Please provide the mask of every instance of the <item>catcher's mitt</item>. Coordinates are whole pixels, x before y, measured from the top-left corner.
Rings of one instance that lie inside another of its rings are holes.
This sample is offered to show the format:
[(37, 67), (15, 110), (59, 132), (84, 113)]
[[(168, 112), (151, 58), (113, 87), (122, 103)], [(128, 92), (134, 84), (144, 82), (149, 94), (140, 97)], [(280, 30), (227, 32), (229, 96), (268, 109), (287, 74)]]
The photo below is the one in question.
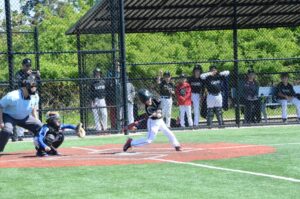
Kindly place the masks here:
[(76, 133), (78, 137), (82, 138), (85, 137), (86, 133), (84, 129), (82, 127), (82, 123), (80, 123), (76, 126), (75, 133)]

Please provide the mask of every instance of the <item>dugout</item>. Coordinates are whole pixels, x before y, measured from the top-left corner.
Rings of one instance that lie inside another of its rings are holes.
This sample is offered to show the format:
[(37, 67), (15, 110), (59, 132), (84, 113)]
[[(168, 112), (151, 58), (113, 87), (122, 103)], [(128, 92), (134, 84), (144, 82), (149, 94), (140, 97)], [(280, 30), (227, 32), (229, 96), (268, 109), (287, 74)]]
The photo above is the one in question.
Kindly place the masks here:
[[(239, 65), (246, 62), (274, 61), (278, 60), (299, 61), (300, 57), (296, 56), (292, 57), (261, 57), (253, 59), (240, 59), (239, 48), (239, 30), (248, 29), (273, 28), (282, 27), (298, 27), (300, 23), (300, 1), (290, 0), (232, 0), (228, 1), (216, 0), (207, 1), (205, 0), (190, 1), (170, 0), (122, 0), (118, 1), (110, 0), (101, 0), (92, 8), (74, 25), (65, 33), (69, 35), (75, 34), (80, 40), (80, 35), (89, 34), (109, 34), (113, 35), (111, 45), (113, 50), (115, 50), (112, 62), (114, 63), (119, 59), (121, 64), (121, 73), (120, 80), (123, 86), (122, 98), (123, 100), (122, 104), (126, 103), (126, 72), (127, 66), (144, 66), (149, 67), (176, 64), (213, 63), (232, 63), (233, 67), (233, 74), (232, 87), (236, 87), (236, 94), (239, 95), (239, 83), (241, 76)], [(191, 60), (187, 60), (179, 62), (174, 61), (164, 62), (153, 62), (127, 63), (125, 47), (126, 34), (145, 33), (159, 34), (160, 33), (169, 34), (177, 32), (204, 31), (215, 31), (213, 30), (232, 31), (232, 57), (228, 59)], [(238, 99), (235, 108), (235, 124), (240, 126), (240, 103)], [(126, 106), (120, 106), (124, 108), (125, 122), (127, 121), (126, 114), (127, 110)], [(78, 63), (81, 67), (82, 61), (79, 54)], [(272, 73), (266, 75), (273, 75)]]

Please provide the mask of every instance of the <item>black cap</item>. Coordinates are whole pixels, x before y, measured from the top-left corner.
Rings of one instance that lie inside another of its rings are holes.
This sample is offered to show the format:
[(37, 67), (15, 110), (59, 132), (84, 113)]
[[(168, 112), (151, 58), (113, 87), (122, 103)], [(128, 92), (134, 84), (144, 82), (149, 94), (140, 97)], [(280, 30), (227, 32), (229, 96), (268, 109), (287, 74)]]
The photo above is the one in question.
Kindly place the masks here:
[(247, 74), (254, 74), (256, 72), (252, 69), (248, 69)]
[(24, 60), (23, 58), (22, 65), (31, 66), (32, 62), (31, 59), (27, 58), (25, 58)]
[(186, 76), (183, 72), (181, 75), (180, 73), (180, 78), (186, 78)]
[(285, 72), (281, 74), (281, 78), (289, 77), (289, 73)]
[(202, 73), (202, 66), (200, 64), (196, 64), (193, 69), (193, 71), (198, 70), (200, 70)]
[(152, 97), (152, 95), (149, 90), (145, 89), (140, 89), (138, 92), (138, 96), (141, 102), (144, 103)]
[(163, 74), (163, 76), (166, 76), (170, 77), (171, 76), (170, 71), (165, 71)]
[(217, 66), (215, 65), (211, 65), (209, 68), (210, 71), (215, 69), (216, 70), (217, 70)]

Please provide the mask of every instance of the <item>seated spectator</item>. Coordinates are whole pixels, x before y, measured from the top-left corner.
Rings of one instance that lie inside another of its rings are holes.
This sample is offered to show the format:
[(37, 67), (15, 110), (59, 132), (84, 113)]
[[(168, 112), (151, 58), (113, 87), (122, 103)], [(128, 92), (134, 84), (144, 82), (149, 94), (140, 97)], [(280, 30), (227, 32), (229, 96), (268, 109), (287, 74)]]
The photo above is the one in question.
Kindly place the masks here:
[(258, 95), (258, 91), (259, 87), (258, 84), (255, 79), (255, 72), (251, 69), (249, 69), (247, 74), (247, 78), (241, 90), (242, 90), (243, 97), (242, 95), (242, 101), (245, 106), (245, 114), (244, 123), (259, 123), (261, 120), (261, 103)]
[(276, 90), (276, 95), (278, 99), (278, 100), (281, 104), (282, 108), (282, 119), (284, 123), (287, 123), (287, 117), (288, 119), (287, 112), (287, 106), (288, 102), (292, 103), (296, 106), (297, 110), (297, 117), (299, 122), (300, 120), (300, 100), (295, 97), (296, 95), (292, 85), (287, 81), (289, 81), (289, 77), (288, 73), (283, 73), (281, 76), (281, 82), (277, 85)]
[(183, 74), (181, 74), (180, 79), (176, 87), (176, 95), (178, 103), (180, 110), (180, 123), (181, 127), (185, 127), (185, 114), (187, 114), (188, 122), (189, 127), (193, 126), (193, 123), (191, 111), (191, 106), (192, 102), (191, 99), (191, 87), (187, 80), (186, 76)]

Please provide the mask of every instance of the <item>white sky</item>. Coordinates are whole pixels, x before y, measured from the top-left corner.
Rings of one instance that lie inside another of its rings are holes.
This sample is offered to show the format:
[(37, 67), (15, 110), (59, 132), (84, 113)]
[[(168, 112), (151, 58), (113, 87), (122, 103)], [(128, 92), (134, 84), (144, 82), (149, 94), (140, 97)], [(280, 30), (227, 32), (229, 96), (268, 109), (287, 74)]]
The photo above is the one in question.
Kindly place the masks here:
[[(21, 9), (20, 8), (20, 4), (19, 0), (10, 0), (10, 4), (11, 8), (12, 11), (17, 10)], [(1, 10), (0, 14), (0, 18), (1, 20), (5, 18), (5, 2), (4, 0), (0, 0), (0, 10)]]

